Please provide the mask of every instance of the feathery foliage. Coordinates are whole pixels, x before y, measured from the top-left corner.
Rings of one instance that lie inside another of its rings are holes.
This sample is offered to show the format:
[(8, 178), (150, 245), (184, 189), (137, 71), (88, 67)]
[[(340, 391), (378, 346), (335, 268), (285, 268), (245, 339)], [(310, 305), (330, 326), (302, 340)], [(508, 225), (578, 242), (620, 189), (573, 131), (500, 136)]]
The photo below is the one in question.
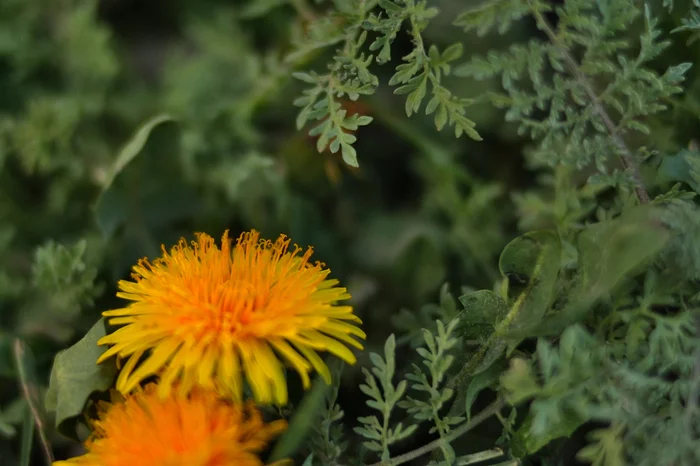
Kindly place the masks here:
[(265, 238), (285, 233), (302, 247), (309, 245), (348, 291), (368, 339), (356, 365), (333, 365), (331, 385), (318, 379), (307, 392), (292, 370), (286, 371), (290, 405), (260, 407), (268, 418), (289, 418), (290, 429), (260, 457), (271, 462), (288, 455), (296, 464), (336, 466), (590, 464), (598, 466), (694, 465), (700, 463), (700, 150), (700, 83), (696, 66), (700, 50), (700, 1), (641, 2), (636, 0), (248, 0), (242, 5), (216, 0), (134, 5), (129, 2), (4, 0), (0, 9), (0, 463), (30, 466), (75, 455), (75, 440), (87, 436), (97, 402), (107, 399), (119, 368), (114, 361), (93, 364), (103, 350), (95, 342), (113, 329), (100, 318), (101, 311), (124, 306), (116, 287), (140, 257), (157, 258), (161, 249), (199, 230), (213, 235), (257, 228)]

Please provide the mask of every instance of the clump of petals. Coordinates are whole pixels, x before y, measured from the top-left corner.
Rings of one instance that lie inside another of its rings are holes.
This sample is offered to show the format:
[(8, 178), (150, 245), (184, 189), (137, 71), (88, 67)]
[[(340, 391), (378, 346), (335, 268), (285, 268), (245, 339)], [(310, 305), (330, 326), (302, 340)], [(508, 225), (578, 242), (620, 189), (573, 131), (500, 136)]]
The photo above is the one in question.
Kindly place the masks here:
[(362, 323), (350, 306), (337, 304), (349, 298), (346, 288), (337, 286), (339, 281), (327, 278), (330, 272), (322, 263), (310, 263), (312, 249), (303, 250), (297, 246), (290, 250), (290, 240), (282, 234), (276, 241), (261, 240), (257, 231), (242, 233), (234, 246), (225, 232), (219, 249), (212, 237), (200, 232), (190, 245), (183, 239), (168, 252), (164, 247), (162, 256), (151, 263), (144, 259), (133, 269), (133, 281), (119, 281), (119, 296), (132, 302), (126, 307), (105, 312), (110, 324), (122, 327), (99, 340), (101, 345), (111, 345), (98, 362), (113, 356), (126, 360), (117, 380), (116, 389), (126, 394), (137, 388), (144, 379), (155, 375), (159, 377), (159, 392), (165, 398), (176, 383), (185, 394), (197, 386), (215, 389), (236, 401), (242, 399), (244, 378), (258, 403), (286, 404), (288, 398), (285, 365), (298, 372), (305, 388), (310, 385), (309, 373), (316, 371), (329, 383), (330, 372), (319, 353), (328, 352), (351, 364), (355, 364), (356, 357), (347, 345), (362, 349), (356, 338), (365, 339), (365, 334), (356, 324)]
[(264, 423), (261, 414), (252, 403), (240, 404), (222, 400), (215, 391), (195, 390), (187, 397), (174, 395), (165, 399), (157, 396), (155, 384), (149, 384), (142, 390), (137, 391), (117, 402), (100, 404), (98, 419), (93, 421), (93, 434), (85, 443), (87, 452), (83, 455), (63, 461), (54, 462), (52, 466), (263, 466), (258, 454), (265, 449), (270, 440), (286, 428), (286, 422), (279, 420), (268, 424)]

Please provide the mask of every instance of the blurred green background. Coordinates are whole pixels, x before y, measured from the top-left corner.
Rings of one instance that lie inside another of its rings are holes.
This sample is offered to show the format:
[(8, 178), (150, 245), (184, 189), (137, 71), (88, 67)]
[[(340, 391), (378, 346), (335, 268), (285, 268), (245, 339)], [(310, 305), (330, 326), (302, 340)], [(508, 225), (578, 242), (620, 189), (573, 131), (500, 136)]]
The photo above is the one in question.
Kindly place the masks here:
[[(269, 238), (285, 232), (299, 245), (314, 245), (316, 258), (325, 262), (349, 290), (369, 337), (367, 350), (376, 351), (390, 332), (420, 329), (419, 308), (438, 302), (443, 283), (451, 290), (491, 288), (498, 278), (497, 257), (504, 245), (520, 231), (552, 225), (550, 171), (543, 167), (528, 167), (522, 154), (530, 141), (518, 136), (501, 112), (486, 104), (469, 108), (483, 143), (435, 131), (431, 117), (404, 117), (404, 98), (383, 85), (376, 94), (346, 106), (375, 120), (357, 132), (358, 170), (344, 166), (339, 154), (317, 153), (314, 139), (295, 129), (296, 108), (291, 104), (303, 87), (290, 72), (324, 68), (332, 48), (289, 63), (283, 58), (294, 49), (294, 31), (304, 27), (304, 18), (285, 1), (161, 0), (0, 0), (0, 465), (15, 465), (18, 460), (25, 403), (20, 396), (20, 379), (44, 391), (54, 354), (79, 339), (106, 309), (122, 304), (115, 297), (116, 283), (141, 256), (157, 257), (161, 248), (201, 230), (217, 238), (228, 228), (234, 236), (253, 227)], [(466, 58), (537, 34), (527, 21), (504, 36), (468, 37), (450, 23), (466, 3), (455, 0), (434, 0), (441, 12), (426, 32), (425, 39), (442, 47), (462, 41)], [(339, 402), (353, 415), (365, 409), (357, 387), (362, 375), (357, 367), (346, 369)], [(666, 122), (656, 144), (671, 150), (697, 132), (697, 122)], [(498, 80), (479, 82), (449, 77), (446, 85), (458, 95), (473, 96), (499, 88)], [(696, 61), (697, 47), (679, 42), (661, 64)], [(74, 452), (74, 444), (52, 431), (49, 419), (47, 432), (58, 459)], [(155, 123), (143, 145), (134, 150), (133, 137), (150, 122)], [(665, 29), (673, 29), (679, 20), (658, 10)], [(385, 84), (397, 62), (376, 69)], [(693, 74), (689, 81), (689, 102), (694, 103), (698, 92)], [(410, 50), (409, 38), (399, 34), (395, 48)], [(27, 373), (18, 372), (16, 341), (26, 349), (19, 363)], [(33, 454), (36, 464), (42, 464), (38, 444)], [(366, 364), (366, 351), (357, 366)]]

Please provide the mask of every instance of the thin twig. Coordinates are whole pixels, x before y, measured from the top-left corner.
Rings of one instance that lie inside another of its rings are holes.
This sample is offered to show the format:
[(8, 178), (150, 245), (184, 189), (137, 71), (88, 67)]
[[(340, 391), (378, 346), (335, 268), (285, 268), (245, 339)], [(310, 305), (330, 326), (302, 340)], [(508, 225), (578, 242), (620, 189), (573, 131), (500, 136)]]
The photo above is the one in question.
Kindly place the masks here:
[(583, 72), (581, 72), (577, 63), (571, 55), (566, 47), (561, 44), (552, 27), (543, 15), (541, 11), (533, 5), (532, 0), (528, 0), (539, 28), (543, 31), (560, 52), (572, 73), (577, 81), (582, 87), (591, 101), (596, 112), (601, 118), (613, 141), (619, 152), (623, 167), (631, 173), (635, 183), (635, 192), (641, 204), (647, 204), (650, 200), (649, 195), (645, 187), (638, 167), (631, 152), (618, 132), (617, 127), (612, 120)]
[(25, 399), (30, 410), (39, 435), (40, 441), (48, 466), (52, 465), (54, 459), (51, 447), (45, 433), (43, 418), (36, 386), (29, 381), (24, 365), (24, 358), (25, 350), (23, 342), (19, 338), (15, 338), (13, 346), (13, 351), (21, 388)]
[(391, 459), (374, 463), (368, 466), (396, 466), (410, 461), (426, 454), (440, 447), (445, 443), (450, 443), (474, 428), (493, 415), (499, 412), (505, 405), (505, 401), (501, 396), (487, 407), (476, 415), (471, 418), (471, 420), (454, 430), (450, 434), (444, 438), (440, 438), (421, 447)]

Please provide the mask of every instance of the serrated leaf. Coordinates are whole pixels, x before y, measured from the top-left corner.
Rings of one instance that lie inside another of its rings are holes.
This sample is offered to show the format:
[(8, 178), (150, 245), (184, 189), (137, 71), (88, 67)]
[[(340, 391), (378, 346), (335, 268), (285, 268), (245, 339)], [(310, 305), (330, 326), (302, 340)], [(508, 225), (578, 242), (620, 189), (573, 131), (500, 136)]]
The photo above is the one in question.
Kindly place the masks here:
[(455, 334), (469, 338), (487, 338), (493, 331), (495, 326), (505, 318), (508, 313), (508, 307), (503, 299), (490, 290), (479, 290), (459, 297), (459, 300), (463, 306), (463, 310), (458, 314), (459, 322)]
[(409, 437), (409, 436), (415, 432), (418, 427), (416, 424), (412, 424), (405, 428), (402, 423), (398, 423), (392, 437), (392, 441), (399, 441)]
[(46, 408), (55, 412), (55, 423), (59, 431), (66, 436), (77, 440), (76, 427), (76, 418), (81, 414), (87, 400), (94, 392), (105, 391), (110, 388), (117, 370), (113, 357), (101, 364), (96, 364), (97, 359), (106, 351), (106, 347), (97, 345), (97, 341), (106, 334), (104, 320), (102, 317), (88, 332), (84, 337), (72, 346), (59, 352), (55, 358), (50, 377), (49, 388), (46, 394)]
[[(504, 285), (504, 293), (508, 298), (510, 309), (504, 322), (510, 329), (529, 328), (538, 324), (547, 310), (554, 296), (555, 286), (561, 261), (561, 245), (558, 235), (551, 231), (543, 231), (528, 232), (510, 242), (504, 249), (499, 260), (499, 269), (502, 276), (506, 278)], [(520, 339), (508, 342), (511, 347), (516, 346)]]
[[(358, 434), (368, 439), (373, 440), (381, 440), (382, 438), (381, 433), (375, 430), (371, 430), (363, 427), (356, 427), (352, 430)], [(357, 419), (361, 422), (365, 422), (367, 419), (363, 420), (359, 418)]]
[(624, 466), (626, 463), (624, 449), (624, 440), (623, 436), (624, 428), (624, 424), (616, 425), (614, 424), (607, 428), (595, 430), (588, 434), (589, 439), (593, 442), (584, 447), (577, 453), (576, 458), (580, 461), (584, 461), (590, 463), (594, 466)]

